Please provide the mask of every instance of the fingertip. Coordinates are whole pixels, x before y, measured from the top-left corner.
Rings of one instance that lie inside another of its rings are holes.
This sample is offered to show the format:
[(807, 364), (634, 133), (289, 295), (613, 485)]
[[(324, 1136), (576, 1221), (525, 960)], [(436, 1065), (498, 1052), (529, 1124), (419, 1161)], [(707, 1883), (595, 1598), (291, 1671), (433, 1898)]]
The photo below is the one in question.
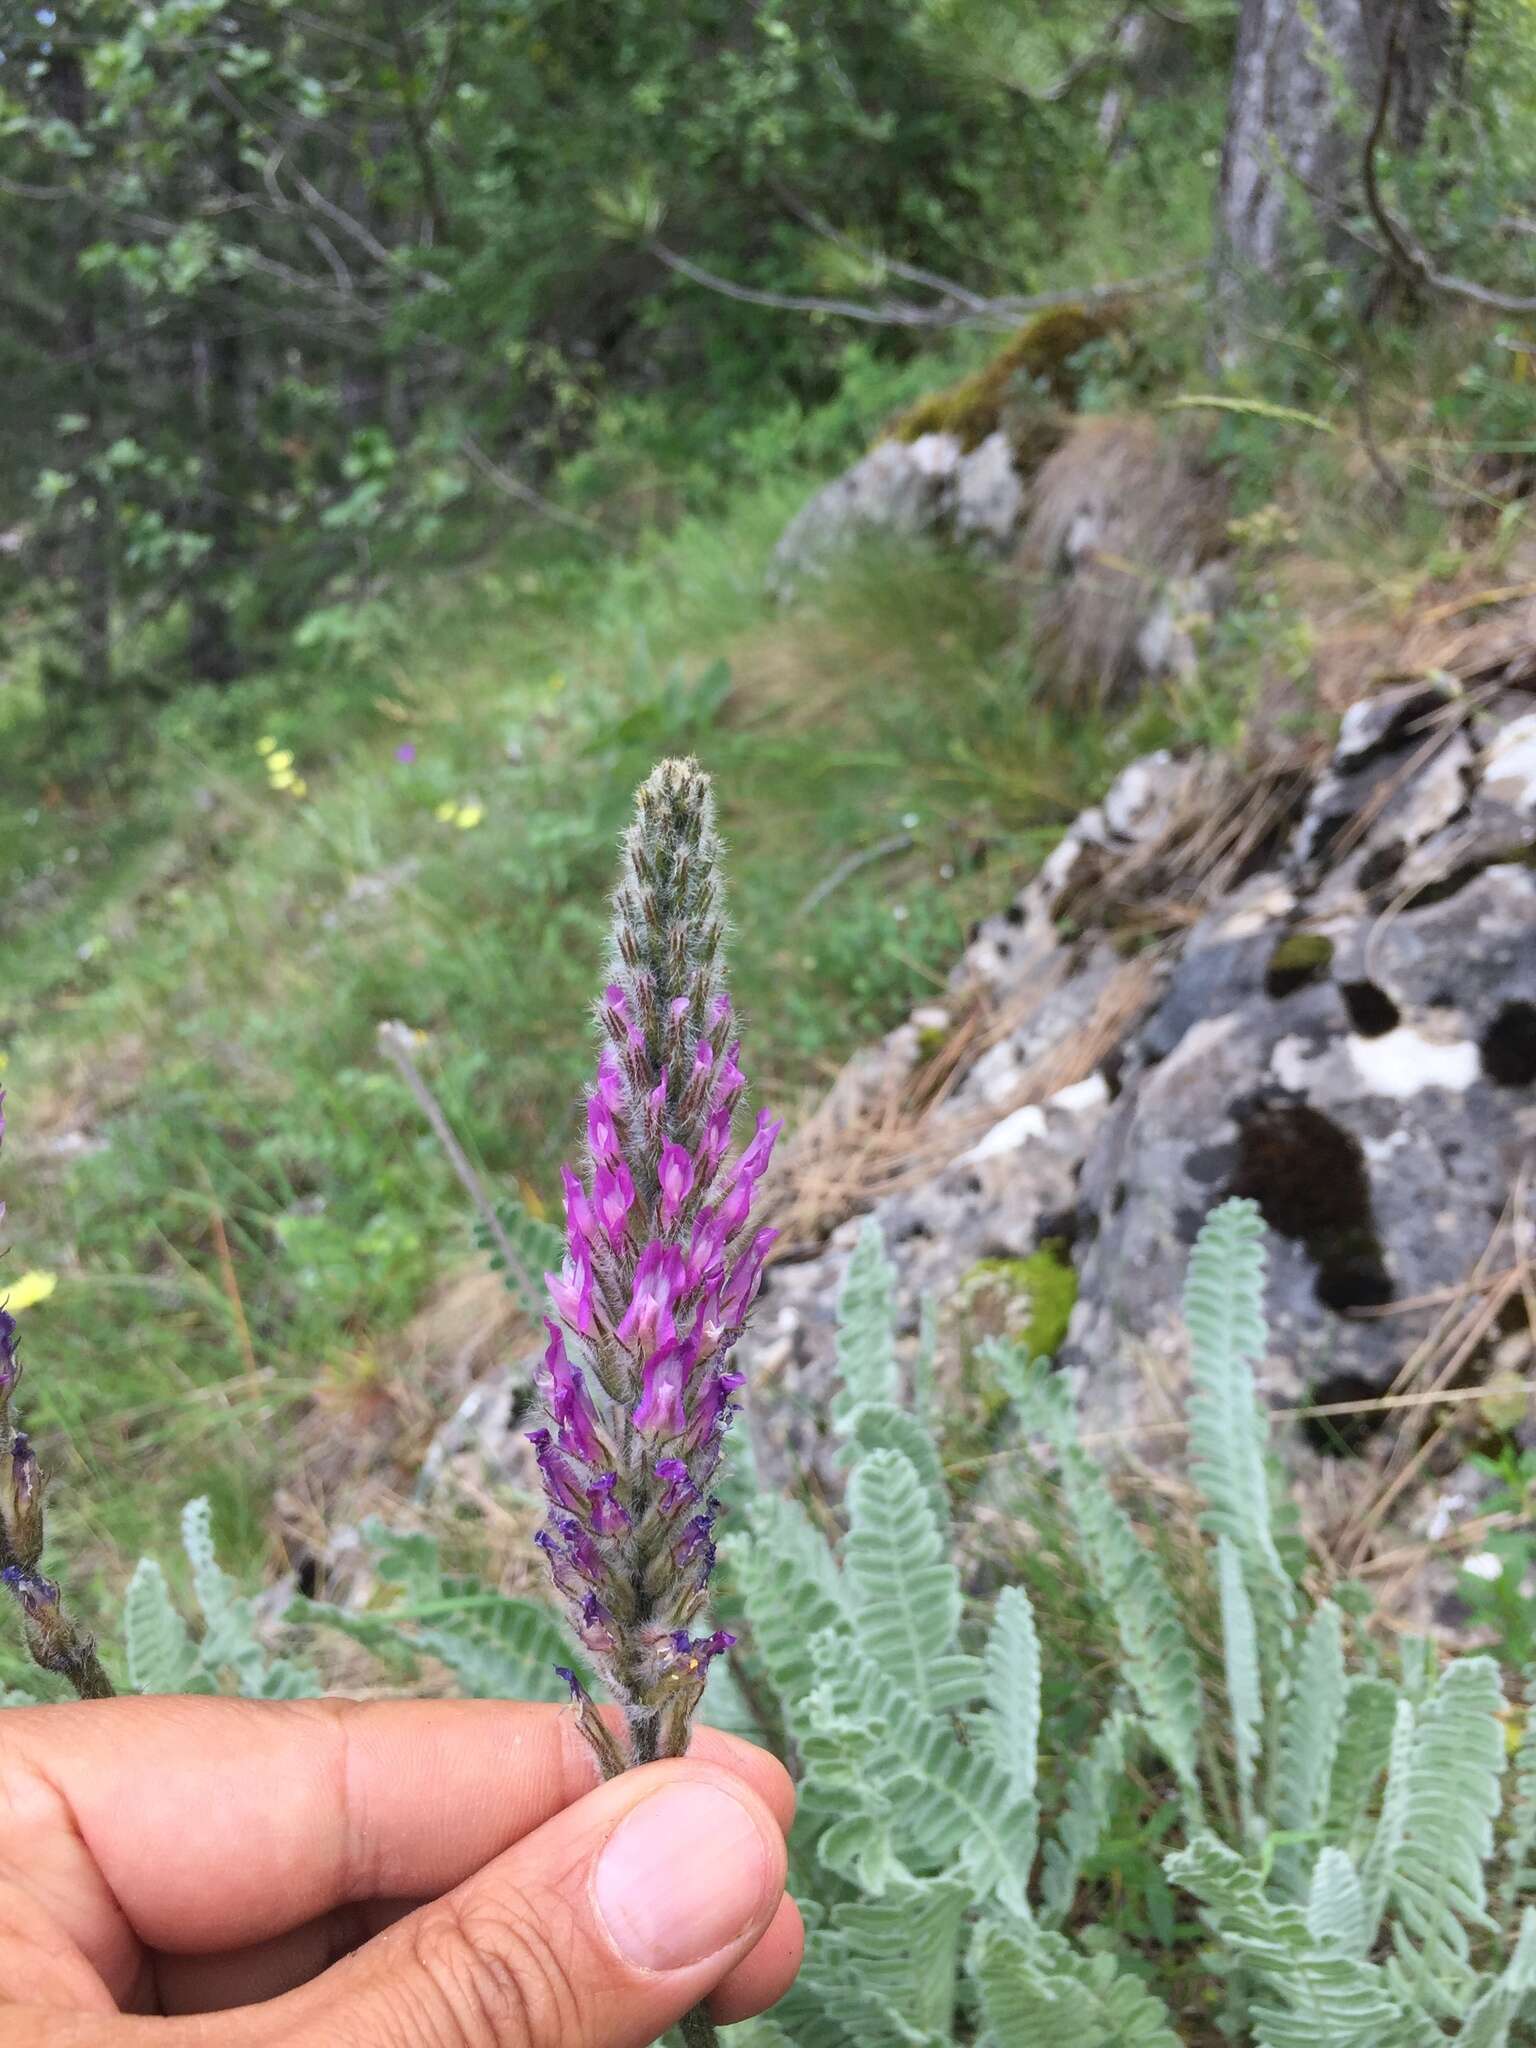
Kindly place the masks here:
[(708, 2000), (709, 2012), (718, 2024), (727, 2025), (765, 2013), (783, 1997), (793, 1983), (803, 1960), (805, 1941), (804, 1921), (795, 1899), (787, 1892), (781, 1899), (770, 1925), (751, 1952), (726, 1976)]
[(793, 1822), (797, 1797), (795, 1785), (782, 1761), (769, 1750), (737, 1736), (702, 1725), (695, 1729), (688, 1753), (689, 1758), (710, 1762), (733, 1773), (748, 1785), (772, 1813), (782, 1833), (787, 1835)]

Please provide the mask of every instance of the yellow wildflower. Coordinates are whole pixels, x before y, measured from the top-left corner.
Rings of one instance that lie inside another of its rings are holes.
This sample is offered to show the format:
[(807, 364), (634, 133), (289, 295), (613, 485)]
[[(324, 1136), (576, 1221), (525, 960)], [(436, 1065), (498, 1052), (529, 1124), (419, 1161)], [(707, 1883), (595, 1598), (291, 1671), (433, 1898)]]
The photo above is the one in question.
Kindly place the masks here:
[(273, 735), (264, 735), (255, 742), (255, 749), (259, 755), (268, 756), (276, 752), (278, 742)]
[(32, 1270), (21, 1274), (7, 1290), (0, 1282), (0, 1299), (12, 1314), (17, 1314), (50, 1298), (56, 1290), (57, 1275), (44, 1271)]
[(291, 795), (296, 798), (301, 798), (307, 795), (308, 784), (303, 777), (294, 777), (289, 785)]
[(272, 789), (284, 791), (291, 789), (298, 779), (290, 768), (285, 767), (271, 775), (270, 782)]
[(291, 750), (281, 749), (270, 754), (267, 763), (269, 771), (275, 775), (293, 768), (294, 755)]
[(460, 830), (471, 830), (478, 826), (483, 820), (485, 814), (483, 806), (476, 801), (460, 806), (454, 821)]
[(435, 814), (438, 821), (444, 823), (451, 823), (455, 820), (458, 809), (457, 803), (450, 799), (441, 803), (436, 807)]

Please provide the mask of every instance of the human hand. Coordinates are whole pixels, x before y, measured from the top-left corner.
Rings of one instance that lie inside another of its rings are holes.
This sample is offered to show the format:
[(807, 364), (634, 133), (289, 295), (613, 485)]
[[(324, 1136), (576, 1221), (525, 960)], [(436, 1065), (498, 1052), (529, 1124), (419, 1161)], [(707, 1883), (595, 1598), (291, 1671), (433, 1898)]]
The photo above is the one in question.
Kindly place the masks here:
[(763, 2010), (786, 1990), (799, 1963), (803, 1930), (783, 1882), (793, 1788), (772, 1757), (704, 1728), (686, 1759), (650, 1765), (604, 1785), (568, 1711), (497, 1702), (282, 1703), (146, 1698), (6, 1710), (0, 1717), (0, 2048), (635, 2048), (643, 2048), (703, 1997), (721, 2022)]

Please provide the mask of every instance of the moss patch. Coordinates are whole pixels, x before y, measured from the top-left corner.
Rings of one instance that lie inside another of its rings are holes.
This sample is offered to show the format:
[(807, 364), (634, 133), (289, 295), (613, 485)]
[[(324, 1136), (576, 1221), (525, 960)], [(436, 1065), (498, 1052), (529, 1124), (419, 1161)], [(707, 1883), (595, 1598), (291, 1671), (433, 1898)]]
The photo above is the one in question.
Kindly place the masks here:
[(1022, 462), (1035, 467), (1060, 440), (1059, 410), (1074, 405), (1080, 380), (1073, 360), (1084, 347), (1108, 334), (1121, 320), (1114, 308), (1096, 311), (1070, 305), (1041, 313), (1020, 329), (984, 367), (946, 389), (927, 395), (897, 417), (885, 437), (908, 442), (934, 432), (953, 434), (968, 452), (1001, 426), (1007, 427)]
[(1296, 930), (1278, 941), (1268, 961), (1265, 980), (1265, 992), (1272, 998), (1282, 998), (1303, 987), (1323, 980), (1331, 967), (1334, 950), (1332, 941), (1322, 934)]
[(987, 1335), (1009, 1336), (1026, 1349), (1031, 1357), (1053, 1356), (1063, 1341), (1078, 1292), (1078, 1277), (1063, 1240), (1051, 1238), (1027, 1258), (995, 1258), (978, 1261), (961, 1281), (961, 1295), (976, 1321), (988, 1324)]

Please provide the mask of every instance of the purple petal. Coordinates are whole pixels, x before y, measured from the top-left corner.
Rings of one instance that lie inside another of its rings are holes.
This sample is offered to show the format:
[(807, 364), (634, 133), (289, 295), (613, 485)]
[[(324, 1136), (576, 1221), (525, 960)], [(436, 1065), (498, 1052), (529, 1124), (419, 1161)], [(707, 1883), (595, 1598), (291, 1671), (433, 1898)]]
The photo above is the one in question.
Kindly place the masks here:
[(682, 1397), (692, 1363), (676, 1340), (657, 1349), (646, 1365), (641, 1399), (633, 1412), (634, 1426), (643, 1434), (662, 1439), (679, 1437), (688, 1425)]
[(674, 1222), (694, 1184), (694, 1161), (687, 1149), (678, 1143), (668, 1143), (663, 1147), (658, 1170), (662, 1201), (663, 1224), (669, 1225)]

